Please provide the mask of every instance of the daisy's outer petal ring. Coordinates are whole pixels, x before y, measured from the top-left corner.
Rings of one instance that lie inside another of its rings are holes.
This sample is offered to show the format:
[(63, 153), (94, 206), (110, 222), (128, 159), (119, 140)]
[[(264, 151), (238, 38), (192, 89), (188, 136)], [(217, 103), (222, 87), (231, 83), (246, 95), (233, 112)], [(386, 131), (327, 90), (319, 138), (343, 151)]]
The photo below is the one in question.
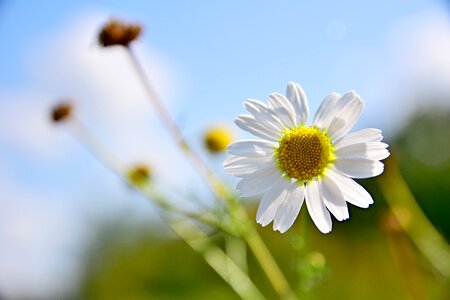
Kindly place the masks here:
[(336, 183), (336, 184), (342, 192), (346, 201), (354, 205), (362, 208), (366, 208), (373, 204), (373, 200), (370, 194), (361, 186), (353, 180), (333, 169), (329, 169), (325, 172), (328, 179)]
[(278, 93), (272, 93), (269, 97), (268, 103), (270, 108), (278, 118), (284, 126), (286, 128), (291, 128), (296, 125), (296, 120), (295, 111), (291, 103), (287, 100), (285, 96)]
[(353, 159), (345, 159), (339, 158), (334, 163), (334, 168), (344, 174), (350, 177), (355, 178), (360, 178), (358, 179), (374, 177), (379, 175), (384, 171), (384, 166), (381, 162), (368, 159), (357, 158)]
[(330, 214), (326, 208), (323, 199), (322, 192), (319, 188), (319, 185), (316, 179), (307, 184), (306, 189), (306, 203), (309, 214), (317, 228), (323, 233), (327, 233), (331, 231), (332, 227), (332, 223)]
[(326, 128), (330, 137), (334, 140), (346, 134), (354, 125), (359, 118), (362, 112), (363, 108), (363, 103), (358, 95), (353, 92), (349, 92), (337, 101), (334, 113), (334, 117)]
[(345, 220), (349, 218), (349, 214), (347, 204), (344, 198), (344, 196), (337, 184), (326, 176), (324, 176), (319, 182), (321, 186), (324, 193), (324, 201), (325, 205), (329, 211), (333, 214), (338, 221)]
[(269, 174), (262, 176), (247, 176), (242, 179), (237, 185), (236, 189), (237, 189), (241, 197), (250, 197), (262, 194), (274, 184), (282, 175), (276, 168), (273, 168)]
[(243, 177), (257, 173), (268, 171), (274, 169), (276, 169), (275, 164), (273, 157), (249, 157), (235, 156), (231, 156), (225, 160), (223, 164), (224, 169), (232, 176)]
[(289, 82), (287, 86), (286, 95), (287, 99), (289, 100), (293, 107), (295, 111), (296, 115), (296, 119), (297, 125), (302, 125), (306, 123), (308, 116), (309, 112), (309, 108), (306, 95), (300, 85), (294, 82)]
[(342, 147), (353, 144), (369, 142), (380, 142), (383, 138), (381, 130), (373, 128), (367, 128), (356, 132), (350, 133), (336, 140), (334, 144), (335, 144), (336, 148)]
[(262, 102), (257, 100), (249, 99), (244, 102), (245, 107), (254, 117), (257, 121), (263, 124), (267, 127), (275, 131), (279, 132), (283, 131), (284, 127), (283, 125), (276, 115)]
[(326, 128), (331, 121), (333, 116), (331, 113), (333, 110), (335, 106), (337, 101), (341, 98), (341, 95), (337, 93), (333, 92), (324, 99), (315, 114), (313, 121), (313, 125), (314, 125), (320, 128)]
[(227, 152), (232, 155), (251, 157), (270, 156), (274, 153), (276, 146), (275, 144), (267, 141), (259, 140), (241, 140), (228, 145)]
[(247, 115), (241, 115), (236, 118), (235, 122), (237, 126), (246, 131), (256, 136), (267, 140), (276, 142), (279, 138), (280, 133), (274, 129), (266, 127), (265, 125), (257, 121), (253, 116)]
[(275, 215), (273, 227), (275, 231), (277, 230), (283, 233), (287, 231), (293, 224), (299, 213), (305, 198), (305, 188), (303, 184), (292, 183), (289, 187), (287, 195), (284, 201), (278, 208)]
[(343, 147), (339, 145), (335, 147), (335, 152), (337, 160), (342, 159), (353, 159), (360, 158), (372, 160), (381, 160), (386, 158), (389, 156), (389, 152), (386, 148), (389, 146), (387, 144), (380, 142), (370, 142), (366, 143), (362, 143), (347, 145)]
[(283, 178), (279, 178), (273, 185), (264, 195), (259, 205), (257, 212), (256, 218), (257, 222), (263, 226), (268, 225), (274, 218), (278, 208), (285, 199), (287, 195), (290, 182)]

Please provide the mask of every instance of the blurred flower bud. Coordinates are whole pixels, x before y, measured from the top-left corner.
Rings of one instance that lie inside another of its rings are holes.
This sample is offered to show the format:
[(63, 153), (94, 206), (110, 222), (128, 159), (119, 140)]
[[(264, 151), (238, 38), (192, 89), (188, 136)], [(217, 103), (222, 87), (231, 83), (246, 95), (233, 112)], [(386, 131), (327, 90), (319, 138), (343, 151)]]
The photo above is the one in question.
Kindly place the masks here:
[(66, 102), (62, 102), (54, 107), (51, 112), (51, 117), (52, 121), (56, 123), (64, 121), (70, 117), (72, 112), (72, 107), (70, 103)]
[(316, 251), (313, 251), (309, 253), (307, 258), (310, 264), (314, 269), (319, 269), (317, 270), (323, 269), (326, 265), (326, 259), (324, 255), (320, 252)]
[(151, 172), (150, 168), (146, 165), (142, 164), (138, 164), (138, 165), (131, 167), (128, 171), (127, 176), (129, 181), (133, 186), (142, 187), (146, 185), (149, 181), (151, 177)]
[(204, 143), (206, 148), (212, 153), (217, 153), (224, 152), (229, 144), (233, 141), (233, 135), (231, 130), (224, 126), (217, 126), (213, 127), (207, 131), (204, 136)]
[(107, 47), (117, 45), (121, 45), (127, 47), (129, 44), (131, 42), (138, 38), (142, 30), (141, 26), (137, 24), (126, 24), (117, 20), (111, 19), (102, 29), (99, 34), (99, 41), (102, 46)]

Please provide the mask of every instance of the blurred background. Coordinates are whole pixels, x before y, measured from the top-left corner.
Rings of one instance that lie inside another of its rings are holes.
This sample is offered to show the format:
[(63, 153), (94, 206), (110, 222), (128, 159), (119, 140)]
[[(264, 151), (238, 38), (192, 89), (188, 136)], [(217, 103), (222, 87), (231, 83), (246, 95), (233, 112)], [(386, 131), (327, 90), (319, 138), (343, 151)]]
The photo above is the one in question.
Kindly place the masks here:
[[(151, 166), (153, 179), (164, 187), (198, 198), (208, 206), (211, 195), (170, 139), (147, 101), (144, 91), (121, 47), (100, 49), (96, 35), (109, 18), (141, 23), (144, 35), (133, 46), (145, 69), (169, 110), (191, 143), (232, 187), (237, 182), (226, 175), (221, 166), (226, 154), (209, 155), (203, 146), (203, 134), (213, 125), (220, 124), (231, 127), (236, 138), (246, 137), (232, 123), (236, 116), (244, 112), (241, 102), (248, 98), (264, 100), (272, 91), (284, 92), (288, 81), (300, 82), (308, 97), (311, 112), (315, 111), (324, 97), (333, 91), (341, 93), (354, 89), (365, 102), (365, 110), (355, 130), (372, 126), (382, 130), (393, 154), (386, 162), (386, 173), (398, 166), (412, 194), (435, 227), (449, 242), (450, 231), (450, 3), (442, 0), (356, 1), (285, 1), (274, 3), (256, 1), (216, 3), (203, 1), (176, 2), (166, 1), (50, 1), (0, 0), (0, 299), (210, 299), (232, 299), (238, 297), (190, 248), (176, 238), (160, 220), (154, 206), (127, 186), (89, 153), (64, 127), (51, 124), (49, 113), (54, 104), (63, 99), (71, 100), (77, 115), (124, 164), (144, 163)], [(395, 186), (396, 182), (370, 179), (360, 181), (374, 197), (375, 203), (365, 211), (351, 206), (349, 221), (335, 222), (332, 233), (325, 235), (314, 229), (311, 233), (311, 260), (298, 261), (299, 222), (285, 234), (274, 233), (270, 227), (259, 229), (294, 287), (298, 286), (302, 272), (317, 272), (312, 299), (449, 299), (450, 293), (447, 284), (433, 269), (401, 229), (389, 211), (380, 183)], [(250, 266), (256, 281), (264, 284), (265, 279), (250, 256)], [(190, 207), (188, 198), (175, 200), (178, 206)], [(247, 203), (252, 219), (258, 201)]]

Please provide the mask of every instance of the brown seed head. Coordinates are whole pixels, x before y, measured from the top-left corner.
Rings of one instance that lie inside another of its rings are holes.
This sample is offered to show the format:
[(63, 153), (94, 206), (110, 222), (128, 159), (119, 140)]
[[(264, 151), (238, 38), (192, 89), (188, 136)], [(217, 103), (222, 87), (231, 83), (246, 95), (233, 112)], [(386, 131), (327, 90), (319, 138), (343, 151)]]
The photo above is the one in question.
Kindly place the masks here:
[(52, 121), (56, 123), (64, 121), (70, 117), (72, 112), (72, 105), (67, 102), (63, 102), (57, 105), (52, 109), (51, 116)]
[(137, 24), (126, 24), (117, 20), (111, 19), (102, 29), (99, 34), (99, 41), (102, 46), (107, 47), (117, 45), (121, 45), (127, 47), (129, 43), (138, 38), (142, 30), (141, 26)]

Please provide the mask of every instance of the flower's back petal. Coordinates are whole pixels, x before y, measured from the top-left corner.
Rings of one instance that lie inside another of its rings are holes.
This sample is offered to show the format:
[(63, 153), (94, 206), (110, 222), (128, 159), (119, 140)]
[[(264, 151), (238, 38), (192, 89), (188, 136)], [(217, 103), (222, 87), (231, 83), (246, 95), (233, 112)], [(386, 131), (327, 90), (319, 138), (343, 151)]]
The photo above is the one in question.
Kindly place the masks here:
[(294, 183), (290, 185), (285, 201), (278, 207), (274, 220), (273, 229), (281, 232), (282, 233), (286, 232), (293, 224), (299, 213), (305, 198), (305, 188), (303, 184), (298, 184)]
[(365, 159), (355, 158), (357, 159), (337, 159), (334, 163), (335, 169), (350, 177), (355, 178), (368, 178), (380, 175), (384, 171), (384, 166), (382, 162)]
[(254, 117), (257, 121), (265, 125), (266, 127), (278, 132), (283, 131), (284, 127), (283, 125), (276, 115), (262, 102), (257, 100), (249, 99), (244, 102), (245, 107)]
[(238, 183), (236, 188), (239, 193), (241, 197), (250, 197), (262, 194), (269, 188), (281, 177), (281, 173), (276, 169), (274, 168), (270, 173), (264, 176), (246, 176)]
[(269, 97), (268, 103), (270, 108), (278, 118), (284, 126), (286, 128), (293, 128), (296, 124), (296, 120), (295, 111), (291, 103), (287, 100), (285, 96), (278, 93), (272, 93)]
[(374, 202), (370, 194), (361, 186), (353, 180), (342, 174), (332, 169), (327, 169), (326, 175), (330, 180), (334, 181), (339, 188), (342, 192), (346, 201), (354, 205), (362, 208), (366, 208)]
[(232, 176), (242, 177), (253, 174), (253, 173), (265, 170), (272, 169), (276, 169), (276, 163), (273, 157), (247, 157), (235, 156), (231, 156), (225, 160), (223, 164), (224, 169)]
[(353, 159), (360, 158), (372, 160), (381, 160), (386, 158), (389, 156), (389, 152), (386, 148), (389, 146), (387, 144), (380, 142), (370, 142), (366, 143), (362, 143), (347, 145), (343, 147), (339, 146), (336, 146), (336, 152), (337, 160), (342, 159)]
[(271, 128), (266, 127), (265, 125), (255, 120), (255, 118), (251, 116), (247, 115), (241, 115), (236, 118), (235, 122), (237, 126), (246, 131), (256, 136), (267, 140), (274, 141), (278, 141), (279, 137), (279, 132)]
[(257, 212), (256, 218), (257, 222), (263, 226), (268, 225), (274, 218), (277, 210), (279, 206), (285, 199), (287, 195), (290, 182), (284, 178), (279, 178), (273, 185), (264, 195), (259, 205)]
[(347, 204), (345, 200), (342, 192), (334, 181), (325, 175), (320, 182), (321, 187), (324, 193), (324, 199), (325, 205), (328, 209), (335, 217), (339, 221), (345, 220), (349, 218), (349, 214)]
[(306, 189), (306, 203), (308, 211), (314, 223), (317, 227), (322, 233), (327, 233), (331, 231), (332, 227), (332, 222), (330, 214), (326, 208), (323, 199), (322, 192), (319, 188), (317, 180), (314, 180), (307, 184)]
[(333, 140), (335, 140), (344, 135), (353, 128), (354, 125), (359, 118), (362, 112), (363, 108), (363, 103), (359, 97), (354, 92), (350, 92), (341, 97), (336, 104), (336, 108), (333, 113), (335, 114), (332, 120), (326, 129)]
[(227, 151), (230, 154), (239, 156), (252, 157), (268, 156), (272, 156), (275, 151), (276, 145), (272, 143), (267, 141), (257, 140), (242, 140), (233, 143), (228, 146)]
[(380, 142), (383, 138), (381, 130), (373, 128), (367, 128), (359, 131), (348, 134), (336, 140), (335, 143), (336, 148), (343, 147), (349, 145), (358, 143), (371, 142)]
[(287, 86), (286, 94), (287, 98), (292, 105), (295, 111), (296, 115), (296, 119), (297, 125), (301, 125), (306, 123), (308, 116), (309, 112), (309, 108), (306, 95), (303, 90), (299, 84), (293, 82), (289, 82)]
[(313, 125), (314, 125), (320, 128), (327, 128), (333, 117), (332, 113), (334, 110), (336, 103), (341, 97), (341, 95), (337, 93), (333, 92), (324, 99), (315, 114), (313, 121)]

